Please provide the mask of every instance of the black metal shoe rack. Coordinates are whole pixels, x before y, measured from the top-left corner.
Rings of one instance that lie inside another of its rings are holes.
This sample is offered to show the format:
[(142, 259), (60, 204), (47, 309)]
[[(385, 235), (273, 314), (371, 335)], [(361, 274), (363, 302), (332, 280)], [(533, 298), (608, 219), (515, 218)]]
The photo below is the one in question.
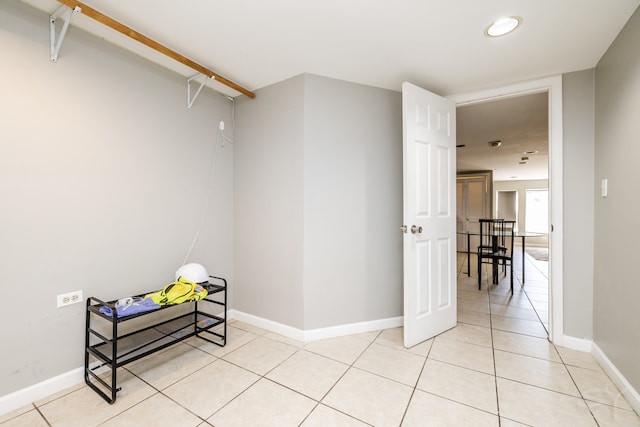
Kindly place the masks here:
[[(117, 392), (121, 390), (117, 384), (117, 368), (194, 336), (222, 347), (226, 344), (227, 327), (226, 323), (227, 311), (227, 282), (223, 278), (211, 276), (209, 282), (204, 285), (208, 292), (207, 297), (199, 301), (163, 307), (155, 310), (122, 317), (117, 316), (115, 305), (116, 300), (106, 302), (94, 297), (88, 298), (86, 304), (86, 322), (84, 376), (86, 384), (112, 405), (115, 401)], [(109, 307), (114, 315), (110, 317), (100, 312), (102, 306)]]

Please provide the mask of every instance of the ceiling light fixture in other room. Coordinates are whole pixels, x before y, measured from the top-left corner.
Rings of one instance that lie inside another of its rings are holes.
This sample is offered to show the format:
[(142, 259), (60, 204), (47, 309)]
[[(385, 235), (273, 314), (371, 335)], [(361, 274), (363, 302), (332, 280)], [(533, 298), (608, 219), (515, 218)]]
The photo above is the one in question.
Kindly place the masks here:
[(507, 34), (513, 31), (520, 26), (522, 22), (522, 18), (517, 16), (512, 16), (498, 19), (498, 20), (486, 27), (484, 34), (488, 37), (499, 37)]

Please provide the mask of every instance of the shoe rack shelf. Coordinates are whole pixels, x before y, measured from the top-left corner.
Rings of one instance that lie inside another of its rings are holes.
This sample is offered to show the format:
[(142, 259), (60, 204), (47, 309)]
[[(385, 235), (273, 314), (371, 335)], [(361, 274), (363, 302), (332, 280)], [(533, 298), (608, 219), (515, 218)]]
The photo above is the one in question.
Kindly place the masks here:
[[(84, 373), (85, 383), (110, 404), (115, 402), (117, 392), (121, 390), (117, 383), (117, 370), (122, 366), (195, 336), (221, 347), (226, 346), (227, 324), (227, 281), (223, 278), (210, 276), (209, 282), (203, 284), (209, 295), (198, 301), (166, 306), (154, 310), (126, 316), (117, 316), (115, 305), (117, 300), (105, 302), (95, 297), (89, 297), (86, 302), (86, 320)], [(114, 315), (110, 317), (99, 310), (103, 307), (109, 307)]]

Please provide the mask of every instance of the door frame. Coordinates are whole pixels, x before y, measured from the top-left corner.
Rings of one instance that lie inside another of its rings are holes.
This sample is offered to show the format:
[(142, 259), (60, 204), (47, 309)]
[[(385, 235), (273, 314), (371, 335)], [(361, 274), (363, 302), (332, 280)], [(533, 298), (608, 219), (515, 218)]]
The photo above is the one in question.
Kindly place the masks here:
[(549, 117), (549, 194), (550, 198), (549, 215), (549, 223), (551, 228), (549, 232), (549, 315), (549, 340), (555, 344), (562, 345), (565, 340), (563, 322), (563, 227), (563, 144), (562, 99), (562, 75), (545, 78), (486, 90), (446, 97), (455, 102), (457, 106), (468, 105), (531, 94), (544, 92), (548, 93)]

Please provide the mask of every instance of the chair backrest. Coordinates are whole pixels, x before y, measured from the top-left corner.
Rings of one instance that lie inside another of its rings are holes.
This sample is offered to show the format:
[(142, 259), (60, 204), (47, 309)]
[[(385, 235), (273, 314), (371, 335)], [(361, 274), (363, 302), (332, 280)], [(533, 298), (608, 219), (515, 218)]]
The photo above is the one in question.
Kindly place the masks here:
[(493, 219), (479, 219), (480, 227), (480, 242), (478, 250), (485, 253), (494, 253), (501, 252), (512, 257), (515, 231), (515, 220)]
[(498, 249), (494, 246), (498, 241), (495, 236), (498, 236), (501, 224), (505, 220), (501, 219), (479, 219), (480, 229), (480, 239), (479, 246), (478, 250), (484, 252), (493, 252)]

